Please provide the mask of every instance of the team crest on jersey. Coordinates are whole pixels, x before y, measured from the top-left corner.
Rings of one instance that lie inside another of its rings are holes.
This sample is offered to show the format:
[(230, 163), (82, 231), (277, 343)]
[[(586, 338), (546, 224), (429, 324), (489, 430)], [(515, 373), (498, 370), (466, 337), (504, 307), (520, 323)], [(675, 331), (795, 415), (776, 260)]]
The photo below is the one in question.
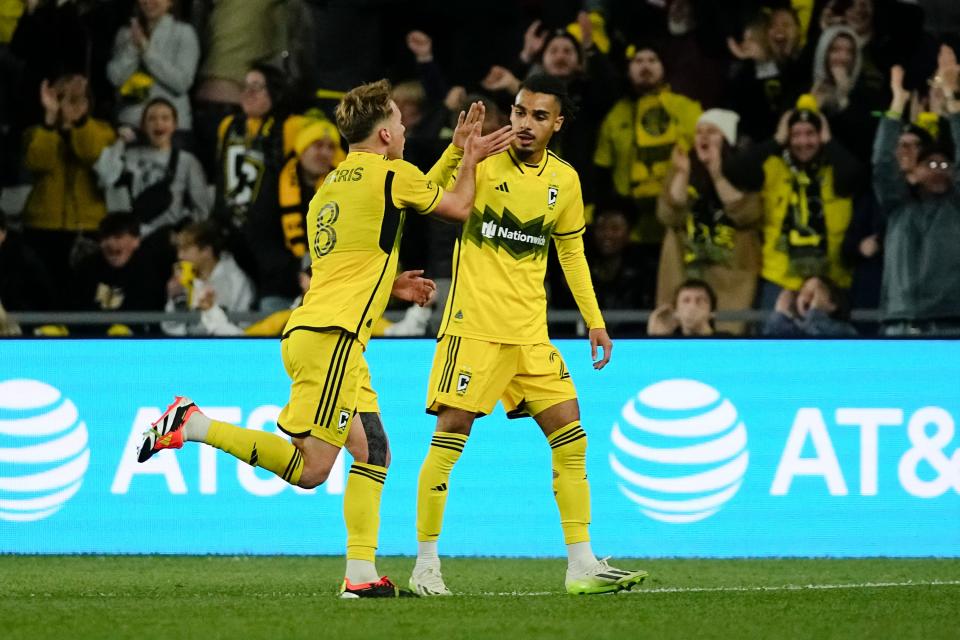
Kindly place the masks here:
[(555, 206), (558, 200), (559, 190), (558, 186), (554, 185), (549, 185), (547, 192), (547, 202), (548, 208), (552, 210)]
[(471, 374), (465, 371), (461, 371), (458, 375), (457, 382), (456, 391), (458, 395), (464, 395), (466, 392), (471, 379)]
[(350, 423), (351, 415), (349, 411), (345, 409), (341, 409), (340, 411), (337, 430), (338, 429), (338, 434), (342, 434)]

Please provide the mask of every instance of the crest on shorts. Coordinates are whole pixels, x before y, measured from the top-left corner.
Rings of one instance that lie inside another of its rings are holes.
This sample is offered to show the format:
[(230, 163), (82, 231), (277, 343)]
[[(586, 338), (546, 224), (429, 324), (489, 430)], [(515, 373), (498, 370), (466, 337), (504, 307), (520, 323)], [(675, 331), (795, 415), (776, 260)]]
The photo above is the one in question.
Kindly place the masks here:
[(458, 374), (457, 381), (456, 391), (458, 395), (464, 395), (466, 392), (471, 379), (471, 373), (464, 371), (462, 371)]
[(555, 352), (551, 352), (549, 359), (552, 364), (559, 363), (559, 370), (558, 374), (560, 379), (562, 380), (570, 378), (570, 375), (566, 368), (565, 364), (562, 358), (558, 352), (554, 351)]
[(340, 411), (337, 430), (339, 434), (343, 433), (350, 422), (352, 416), (350, 412), (345, 409), (341, 409)]

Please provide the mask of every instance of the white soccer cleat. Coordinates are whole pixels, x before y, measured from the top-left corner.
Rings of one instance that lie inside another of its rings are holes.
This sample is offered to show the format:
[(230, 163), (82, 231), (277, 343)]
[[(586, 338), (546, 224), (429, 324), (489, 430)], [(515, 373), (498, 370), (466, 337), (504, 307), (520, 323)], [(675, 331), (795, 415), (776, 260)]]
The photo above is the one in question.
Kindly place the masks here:
[(612, 593), (624, 590), (630, 590), (633, 586), (641, 584), (649, 574), (642, 570), (631, 571), (619, 569), (610, 566), (605, 557), (589, 569), (581, 573), (575, 573), (567, 572), (565, 583), (566, 591), (571, 594), (578, 595)]
[(425, 597), (434, 596), (453, 596), (452, 592), (447, 588), (444, 582), (439, 567), (440, 566), (428, 565), (421, 567), (415, 566), (412, 574), (409, 580), (408, 586), (412, 592), (419, 596)]

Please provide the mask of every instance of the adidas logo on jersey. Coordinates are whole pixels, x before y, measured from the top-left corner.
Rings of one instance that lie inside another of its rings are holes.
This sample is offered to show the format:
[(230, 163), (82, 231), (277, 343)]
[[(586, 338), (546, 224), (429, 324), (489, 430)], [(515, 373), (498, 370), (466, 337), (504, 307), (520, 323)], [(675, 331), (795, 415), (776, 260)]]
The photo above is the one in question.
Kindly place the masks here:
[(506, 181), (495, 187), (495, 191), (496, 190), (503, 192), (508, 193), (511, 191), (509, 189)]
[(462, 320), (464, 316), (463, 315), (462, 311), (458, 310), (458, 311), (454, 316), (456, 320)]
[(438, 492), (442, 492), (447, 491), (447, 487), (446, 483), (442, 483), (442, 484), (435, 486), (431, 488), (431, 491)]

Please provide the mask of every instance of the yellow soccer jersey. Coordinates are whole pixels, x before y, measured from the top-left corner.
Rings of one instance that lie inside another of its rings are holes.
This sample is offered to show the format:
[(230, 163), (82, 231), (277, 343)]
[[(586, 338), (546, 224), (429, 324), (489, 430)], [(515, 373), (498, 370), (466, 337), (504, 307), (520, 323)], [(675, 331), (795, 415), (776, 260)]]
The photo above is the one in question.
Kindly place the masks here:
[(337, 168), (329, 174), (310, 203), (307, 219), (307, 237), (312, 259), (312, 274), (310, 286), (301, 307), (294, 310), (284, 330), (284, 335), (298, 328), (320, 329), (341, 328), (357, 336), (365, 346), (373, 328), (385, 309), (397, 270), (397, 255), (406, 211), (427, 214), (434, 210), (442, 198), (443, 190), (410, 163), (366, 152), (351, 152)]
[(473, 210), (454, 248), (452, 285), (445, 307), (440, 333), (508, 344), (532, 344), (548, 341), (544, 282), (550, 238), (577, 238), (585, 232), (585, 224), (580, 183), (576, 170), (549, 150), (538, 165), (523, 164), (511, 149), (480, 162), (476, 171), (476, 197)]

